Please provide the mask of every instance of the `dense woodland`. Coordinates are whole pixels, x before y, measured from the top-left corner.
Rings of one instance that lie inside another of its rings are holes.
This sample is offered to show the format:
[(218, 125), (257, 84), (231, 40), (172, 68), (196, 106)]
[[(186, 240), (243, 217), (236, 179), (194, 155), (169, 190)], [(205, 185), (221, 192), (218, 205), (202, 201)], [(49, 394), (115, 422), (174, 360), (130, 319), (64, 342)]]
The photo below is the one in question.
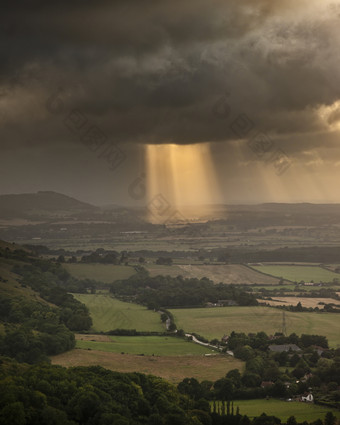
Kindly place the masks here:
[[(212, 393), (225, 398), (225, 391), (230, 395), (229, 387), (238, 385), (239, 371), (230, 371), (226, 377), (214, 383), (206, 381), (200, 383), (194, 379), (186, 379), (176, 387), (162, 379), (137, 373), (124, 374), (107, 370), (99, 366), (89, 367), (64, 368), (43, 363), (32, 366), (16, 362), (7, 358), (0, 358), (0, 425), (74, 425), (78, 424), (91, 425), (231, 425), (273, 425), (282, 423), (279, 418), (264, 414), (252, 420), (239, 414), (237, 406), (229, 402), (223, 404), (221, 409), (211, 408), (208, 400)], [(334, 417), (330, 412), (325, 419), (325, 425), (335, 425)], [(295, 417), (290, 417), (287, 424), (296, 425)], [(323, 421), (319, 421), (314, 425), (322, 425)]]
[(141, 272), (126, 280), (114, 282), (111, 286), (110, 290), (115, 296), (127, 299), (132, 299), (136, 302), (146, 305), (150, 308), (168, 307), (173, 306), (177, 307), (194, 306), (204, 306), (209, 302), (216, 303), (220, 300), (228, 300), (233, 301), (239, 305), (247, 306), (252, 305), (258, 305), (255, 297), (236, 286), (220, 284), (216, 285), (210, 280), (206, 278), (198, 279), (194, 278), (186, 279), (181, 276), (175, 277), (165, 276), (149, 277), (146, 272)]
[(47, 260), (35, 258), (25, 251), (18, 250), (0, 249), (0, 257), (12, 265), (12, 271), (17, 277), (18, 284), (23, 288), (29, 287), (41, 298), (29, 298), (22, 295), (14, 296), (5, 292), (0, 294), (0, 321), (5, 324), (5, 333), (0, 335), (0, 354), (9, 356), (21, 361), (32, 363), (47, 360), (47, 356), (60, 353), (69, 350), (75, 346), (74, 331), (88, 330), (92, 324), (91, 317), (86, 306), (75, 299), (67, 290), (69, 283), (76, 286), (82, 284), (74, 279), (59, 265)]
[(0, 424), (23, 425), (49, 424), (58, 425), (84, 424), (93, 425), (109, 425), (148, 424), (152, 425), (201, 424), (211, 424), (208, 404), (201, 404), (188, 397), (181, 395), (174, 386), (159, 378), (140, 374), (125, 374), (113, 372), (99, 367), (82, 367), (67, 369), (46, 364), (31, 366), (16, 363), (6, 359), (2, 359), (0, 369)]

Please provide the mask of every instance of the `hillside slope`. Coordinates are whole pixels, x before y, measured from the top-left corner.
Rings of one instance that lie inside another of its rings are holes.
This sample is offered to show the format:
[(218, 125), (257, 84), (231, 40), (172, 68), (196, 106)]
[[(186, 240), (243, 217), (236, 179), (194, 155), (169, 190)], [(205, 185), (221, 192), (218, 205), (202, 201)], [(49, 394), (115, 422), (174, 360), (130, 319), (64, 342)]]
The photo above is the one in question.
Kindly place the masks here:
[(0, 195), (0, 218), (4, 219), (23, 218), (37, 218), (47, 216), (55, 217), (56, 216), (70, 215), (82, 213), (91, 213), (95, 212), (99, 209), (92, 205), (80, 201), (65, 195), (51, 191), (41, 191), (36, 193)]
[(80, 283), (58, 264), (37, 257), (27, 250), (23, 250), (19, 246), (1, 241), (0, 246), (0, 355), (12, 357), (20, 361), (35, 363), (43, 360), (47, 361), (47, 355), (58, 354), (73, 348), (75, 344), (75, 339), (73, 331), (86, 330), (91, 326), (92, 322), (86, 307), (67, 292), (66, 287)]

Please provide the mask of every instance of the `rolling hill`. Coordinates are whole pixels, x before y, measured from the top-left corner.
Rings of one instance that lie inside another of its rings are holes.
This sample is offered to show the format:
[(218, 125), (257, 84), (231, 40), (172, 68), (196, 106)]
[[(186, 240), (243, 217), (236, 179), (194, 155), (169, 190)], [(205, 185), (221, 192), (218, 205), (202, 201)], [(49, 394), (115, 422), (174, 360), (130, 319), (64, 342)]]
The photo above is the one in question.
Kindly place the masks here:
[(3, 355), (30, 363), (48, 360), (47, 356), (64, 352), (73, 348), (75, 343), (73, 331), (88, 330), (92, 323), (89, 313), (85, 305), (76, 300), (66, 289), (70, 284), (78, 282), (58, 265), (50, 261), (39, 258), (28, 250), (23, 250), (20, 246), (0, 241), (0, 356)]
[(89, 204), (80, 201), (65, 195), (51, 191), (40, 191), (36, 193), (18, 194), (0, 195), (0, 218), (4, 219), (25, 218), (34, 218), (38, 219), (49, 216), (54, 217), (69, 215), (68, 216), (85, 213), (92, 213), (97, 212), (99, 208)]

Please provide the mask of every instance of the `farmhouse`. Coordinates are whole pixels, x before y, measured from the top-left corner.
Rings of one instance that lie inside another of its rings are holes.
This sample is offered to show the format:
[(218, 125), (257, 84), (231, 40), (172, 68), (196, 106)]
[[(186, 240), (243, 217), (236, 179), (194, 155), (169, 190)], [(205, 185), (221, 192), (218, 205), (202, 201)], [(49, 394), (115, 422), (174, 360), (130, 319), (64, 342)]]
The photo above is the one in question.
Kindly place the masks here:
[(232, 306), (236, 306), (238, 305), (236, 301), (232, 300), (218, 300), (217, 303), (212, 303), (210, 302), (206, 303), (206, 307), (217, 307)]
[(225, 334), (222, 338), (222, 340), (221, 338), (222, 342), (227, 343), (229, 338), (229, 335)]
[(300, 401), (305, 402), (313, 403), (312, 402), (314, 401), (314, 397), (313, 396), (311, 393), (307, 393), (309, 394), (306, 394), (302, 396), (301, 395)]
[(261, 388), (266, 388), (270, 387), (274, 385), (274, 382), (270, 381), (262, 381), (261, 384)]
[(239, 304), (236, 301), (232, 300), (228, 299), (230, 300), (218, 300), (218, 304), (219, 304), (223, 306), (236, 306)]
[(300, 379), (302, 383), (303, 382), (307, 382), (313, 375), (312, 373), (308, 373), (306, 374)]
[(270, 351), (281, 353), (281, 352), (294, 351), (301, 351), (301, 349), (295, 344), (283, 344), (281, 345), (269, 345), (269, 347), (268, 347)]
[(223, 307), (223, 305), (218, 303), (216, 303), (208, 302), (207, 304), (206, 302), (206, 307), (210, 307), (208, 308), (215, 307)]
[(316, 351), (319, 356), (320, 356), (326, 351), (328, 351), (322, 347), (315, 345), (313, 345), (312, 348)]

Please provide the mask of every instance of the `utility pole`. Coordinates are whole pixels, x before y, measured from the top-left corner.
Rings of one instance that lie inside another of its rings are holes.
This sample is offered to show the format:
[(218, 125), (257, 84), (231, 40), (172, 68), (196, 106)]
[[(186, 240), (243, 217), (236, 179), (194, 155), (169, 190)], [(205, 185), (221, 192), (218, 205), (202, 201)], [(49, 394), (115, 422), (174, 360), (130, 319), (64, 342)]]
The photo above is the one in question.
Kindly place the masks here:
[(283, 311), (282, 322), (282, 332), (284, 336), (285, 336), (287, 332), (286, 325), (286, 313), (287, 312)]

